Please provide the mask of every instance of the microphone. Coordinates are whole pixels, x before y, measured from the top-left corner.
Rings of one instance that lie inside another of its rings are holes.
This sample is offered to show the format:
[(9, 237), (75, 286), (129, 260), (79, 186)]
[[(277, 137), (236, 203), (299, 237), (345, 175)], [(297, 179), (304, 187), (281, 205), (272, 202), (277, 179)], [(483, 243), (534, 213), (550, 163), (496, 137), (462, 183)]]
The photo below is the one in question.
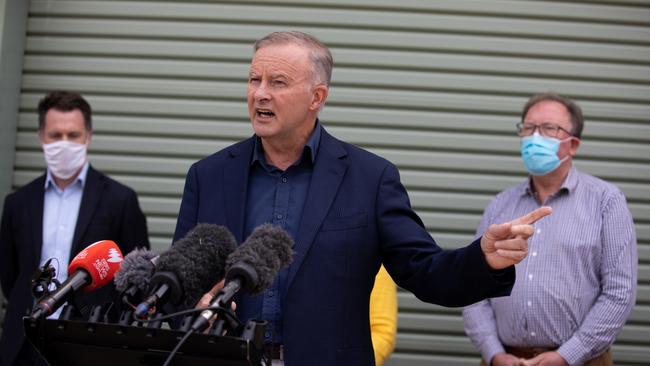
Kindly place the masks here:
[(110, 240), (101, 240), (90, 245), (77, 254), (70, 264), (68, 268), (69, 277), (63, 282), (59, 288), (41, 300), (36, 304), (30, 317), (32, 321), (41, 319), (50, 315), (60, 307), (77, 290), (82, 289), (87, 292), (92, 291), (109, 283), (118, 270), (123, 259), (122, 254), (116, 243)]
[[(219, 291), (211, 303), (209, 307), (227, 307), (236, 293), (255, 294), (261, 292), (271, 284), (281, 269), (289, 265), (292, 260), (292, 248), (295, 242), (286, 231), (279, 227), (268, 224), (264, 224), (255, 229), (242, 245), (237, 248), (227, 259), (226, 266), (225, 286)], [(207, 328), (210, 320), (214, 314), (214, 310), (203, 310), (192, 326), (190, 330), (200, 332)]]
[(120, 269), (115, 275), (114, 281), (116, 289), (122, 294), (122, 301), (128, 304), (140, 300), (142, 296), (148, 288), (151, 278), (155, 271), (159, 256), (154, 252), (150, 250), (137, 248), (125, 256)]
[(227, 257), (236, 247), (236, 242), (234, 237), (226, 227), (213, 224), (199, 224), (183, 238), (177, 241), (170, 249), (159, 256), (156, 266), (156, 270), (149, 284), (150, 294), (148, 298), (137, 306), (134, 313), (136, 317), (142, 318), (154, 307), (163, 305), (168, 302), (183, 308), (191, 308), (205, 292), (209, 291), (215, 282), (223, 278), (225, 271), (225, 262)]

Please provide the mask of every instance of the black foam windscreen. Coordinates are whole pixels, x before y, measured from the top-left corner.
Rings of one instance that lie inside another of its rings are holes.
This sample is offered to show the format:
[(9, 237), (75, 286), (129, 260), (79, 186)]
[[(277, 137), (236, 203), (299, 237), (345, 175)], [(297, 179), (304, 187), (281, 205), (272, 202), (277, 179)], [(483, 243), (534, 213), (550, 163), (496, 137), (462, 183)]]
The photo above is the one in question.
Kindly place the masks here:
[(149, 281), (156, 268), (152, 260), (157, 255), (150, 250), (137, 248), (124, 257), (119, 271), (115, 274), (114, 281), (117, 290), (121, 292), (126, 290), (134, 286), (137, 290), (146, 291), (149, 284)]
[(270, 285), (281, 268), (288, 266), (292, 260), (292, 248), (294, 244), (293, 240), (287, 232), (281, 228), (270, 224), (265, 224), (256, 228), (241, 246), (228, 257), (226, 264), (226, 272), (228, 273), (231, 268), (243, 262), (251, 266), (257, 273), (258, 281), (254, 284), (246, 284), (247, 292), (254, 294), (262, 291)]
[(160, 255), (156, 266), (158, 271), (168, 271), (176, 274), (183, 290), (183, 298), (180, 306), (184, 308), (192, 308), (203, 294), (207, 292), (224, 277), (226, 258), (236, 249), (236, 242), (234, 237), (226, 227), (216, 224), (199, 224), (178, 241), (166, 252)]

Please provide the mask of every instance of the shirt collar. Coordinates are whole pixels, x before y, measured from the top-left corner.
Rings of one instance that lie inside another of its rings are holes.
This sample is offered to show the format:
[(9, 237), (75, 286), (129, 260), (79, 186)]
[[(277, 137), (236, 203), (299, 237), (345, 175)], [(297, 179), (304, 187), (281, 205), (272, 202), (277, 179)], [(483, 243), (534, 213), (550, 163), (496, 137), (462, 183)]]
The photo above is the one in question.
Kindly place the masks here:
[[(578, 175), (575, 166), (572, 165), (567, 176), (563, 182), (557, 192), (567, 191), (565, 192), (570, 193), (577, 187), (578, 181)], [(523, 185), (521, 191), (521, 195), (525, 195), (534, 196), (534, 192), (532, 188), (533, 183), (530, 175), (525, 185)]]
[(560, 189), (561, 190), (566, 189), (569, 193), (575, 190), (578, 184), (578, 173), (574, 165), (573, 167), (573, 164), (569, 172)]
[[(311, 163), (314, 164), (318, 150), (320, 139), (322, 132), (322, 127), (318, 119), (317, 119), (315, 123), (315, 127), (303, 148), (302, 157), (297, 161), (300, 162), (307, 154), (310, 158)], [(251, 161), (251, 167), (254, 163), (258, 162), (264, 165), (266, 164), (266, 160), (264, 154), (263, 147), (259, 136), (255, 136), (254, 141), (254, 150), (253, 155)]]
[[(75, 184), (79, 184), (82, 188), (84, 187), (89, 167), (89, 163), (85, 162), (80, 172), (74, 181), (69, 185), (71, 186)], [(58, 190), (58, 187), (55, 182), (52, 174), (49, 168), (47, 170), (45, 183), (44, 187), (46, 191), (50, 187), (54, 187)]]

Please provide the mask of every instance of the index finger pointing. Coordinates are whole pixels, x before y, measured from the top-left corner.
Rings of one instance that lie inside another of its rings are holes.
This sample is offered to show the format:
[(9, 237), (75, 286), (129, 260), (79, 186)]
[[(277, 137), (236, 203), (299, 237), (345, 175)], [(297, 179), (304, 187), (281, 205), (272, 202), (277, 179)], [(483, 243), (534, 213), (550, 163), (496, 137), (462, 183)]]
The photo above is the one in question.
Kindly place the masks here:
[(514, 225), (520, 225), (524, 224), (529, 225), (534, 223), (540, 219), (546, 216), (551, 214), (552, 208), (548, 206), (543, 206), (531, 212), (510, 222)]

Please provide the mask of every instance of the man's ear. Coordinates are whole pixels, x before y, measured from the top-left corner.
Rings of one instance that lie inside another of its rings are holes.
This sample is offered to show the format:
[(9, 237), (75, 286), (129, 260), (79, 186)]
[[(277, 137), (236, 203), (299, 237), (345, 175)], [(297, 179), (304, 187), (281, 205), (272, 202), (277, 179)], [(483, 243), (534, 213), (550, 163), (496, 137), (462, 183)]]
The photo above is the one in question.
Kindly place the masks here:
[(93, 134), (92, 129), (91, 131), (87, 131), (87, 137), (86, 144), (87, 148), (89, 148), (91, 143)]
[(44, 131), (43, 129), (39, 129), (37, 133), (38, 138), (41, 145), (45, 144), (44, 139)]
[(314, 86), (312, 93), (312, 100), (310, 105), (310, 109), (318, 111), (324, 104), (327, 98), (329, 90), (327, 86), (321, 83)]
[(570, 150), (569, 152), (572, 157), (576, 155), (577, 152), (581, 143), (581, 141), (579, 138), (575, 137), (573, 137), (570, 142)]

